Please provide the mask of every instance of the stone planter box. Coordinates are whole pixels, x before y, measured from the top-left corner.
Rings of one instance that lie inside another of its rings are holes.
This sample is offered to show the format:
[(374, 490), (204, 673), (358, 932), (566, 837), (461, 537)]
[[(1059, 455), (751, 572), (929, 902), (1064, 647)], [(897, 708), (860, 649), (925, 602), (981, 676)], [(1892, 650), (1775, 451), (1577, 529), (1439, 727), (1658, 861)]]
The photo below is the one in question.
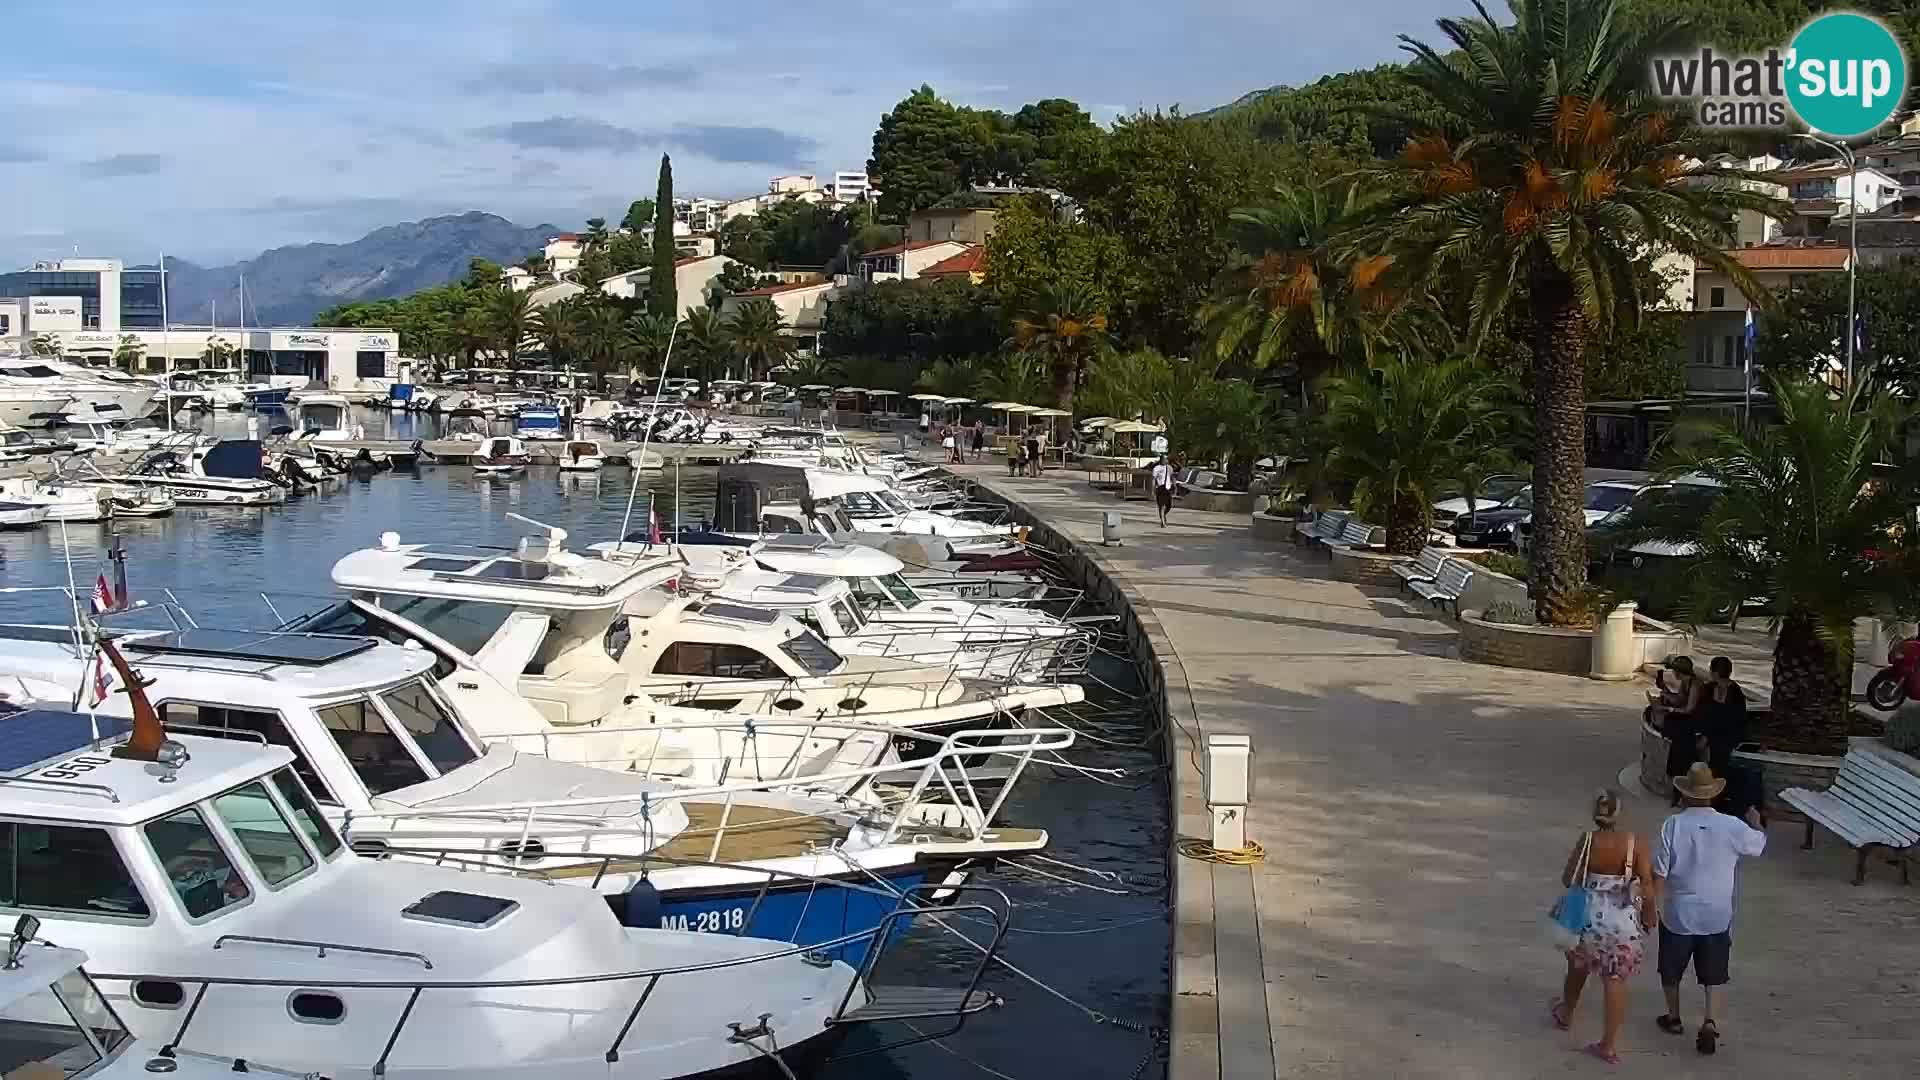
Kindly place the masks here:
[(1250, 514), (1254, 508), (1255, 496), (1249, 492), (1222, 491), (1210, 489), (1194, 489), (1179, 497), (1176, 504), (1179, 508), (1212, 512)]
[(1588, 675), (1591, 663), (1592, 630), (1491, 623), (1481, 619), (1479, 610), (1462, 610), (1459, 626), (1459, 650), (1461, 660), (1514, 668), (1580, 676)]
[(1643, 788), (1650, 794), (1663, 799), (1670, 798), (1672, 789), (1665, 771), (1670, 742), (1659, 730), (1643, 718), (1640, 724), (1639, 778)]
[[(1731, 755), (1736, 765), (1759, 773), (1768, 820), (1803, 821), (1803, 817), (1778, 797), (1781, 790), (1796, 787), (1819, 791), (1831, 786), (1844, 760), (1843, 756), (1812, 755), (1756, 750), (1737, 750)], [(1643, 719), (1640, 724), (1640, 782), (1649, 793), (1664, 799), (1670, 797), (1672, 789), (1665, 770), (1670, 740)], [(1852, 743), (1876, 743), (1880, 740), (1852, 739)]]
[(1484, 611), (1496, 601), (1505, 601), (1530, 608), (1531, 602), (1527, 584), (1523, 581), (1476, 566), (1475, 571), (1459, 601), (1459, 609)]
[(1295, 531), (1295, 519), (1291, 516), (1276, 516), (1257, 511), (1250, 514), (1250, 532), (1254, 539), (1284, 543), (1292, 541)]
[(1334, 580), (1364, 586), (1380, 587), (1397, 590), (1401, 581), (1391, 568), (1409, 562), (1409, 557), (1376, 552), (1368, 552), (1345, 548), (1329, 548), (1331, 576)]

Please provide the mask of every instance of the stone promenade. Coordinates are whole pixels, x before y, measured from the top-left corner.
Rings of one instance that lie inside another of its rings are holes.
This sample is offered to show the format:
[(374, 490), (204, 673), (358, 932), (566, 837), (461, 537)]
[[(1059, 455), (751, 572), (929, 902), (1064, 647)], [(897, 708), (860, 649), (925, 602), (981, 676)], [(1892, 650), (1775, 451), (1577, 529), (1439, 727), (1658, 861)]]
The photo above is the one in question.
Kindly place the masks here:
[[(1245, 517), (1179, 510), (1162, 531), (1149, 505), (1091, 491), (1076, 471), (1022, 479), (986, 466), (958, 470), (1020, 502), (1059, 530), (1098, 544), (1101, 511), (1121, 510), (1123, 544), (1100, 555), (1153, 610), (1183, 669), (1203, 729), (1252, 735), (1256, 792), (1249, 827), (1268, 855), (1255, 869), (1185, 865), (1178, 876), (1173, 1078), (1464, 1078), (1590, 1075), (1769, 1078), (1910, 1077), (1920, 1070), (1920, 890), (1900, 887), (1895, 869), (1876, 860), (1864, 888), (1850, 887), (1851, 856), (1829, 836), (1815, 852), (1800, 851), (1801, 827), (1777, 823), (1766, 855), (1745, 868), (1723, 1052), (1707, 1059), (1652, 1025), (1661, 1003), (1651, 959), (1637, 981), (1617, 1071), (1578, 1052), (1598, 1034), (1598, 993), (1582, 1006), (1573, 1034), (1554, 1032), (1546, 1013), (1564, 968), (1541, 930), (1565, 854), (1583, 825), (1590, 797), (1635, 761), (1640, 691), (1627, 685), (1471, 665), (1454, 660), (1451, 628), (1389, 595), (1328, 580), (1325, 561), (1294, 548), (1254, 543)], [(1657, 830), (1666, 805), (1631, 789), (1629, 823), (1644, 834)], [(1182, 788), (1197, 799), (1195, 733), (1188, 726), (1175, 739)], [(1698, 1014), (1699, 993), (1688, 984), (1689, 1029)]]

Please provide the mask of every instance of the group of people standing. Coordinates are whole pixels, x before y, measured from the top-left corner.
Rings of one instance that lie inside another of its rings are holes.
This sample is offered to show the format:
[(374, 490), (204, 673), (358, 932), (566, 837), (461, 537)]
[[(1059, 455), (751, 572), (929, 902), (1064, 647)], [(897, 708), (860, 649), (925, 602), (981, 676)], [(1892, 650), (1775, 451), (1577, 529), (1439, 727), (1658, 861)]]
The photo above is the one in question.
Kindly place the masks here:
[[(1690, 967), (1705, 993), (1705, 1010), (1695, 1032), (1695, 1049), (1702, 1054), (1714, 1054), (1720, 1041), (1719, 1018), (1730, 968), (1738, 861), (1764, 852), (1766, 835), (1757, 783), (1732, 761), (1733, 751), (1747, 738), (1747, 700), (1725, 656), (1712, 659), (1707, 680), (1698, 678), (1690, 657), (1671, 657), (1656, 678), (1657, 698), (1649, 707), (1649, 719), (1668, 736), (1672, 748), (1667, 767), (1675, 808), (1651, 843), (1622, 827), (1622, 798), (1617, 792), (1602, 792), (1593, 800), (1591, 830), (1583, 831), (1567, 858), (1561, 883), (1571, 891), (1554, 908), (1556, 926), (1576, 937), (1567, 951), (1563, 990), (1551, 1003), (1550, 1016), (1557, 1029), (1568, 1030), (1589, 977), (1601, 978), (1604, 997), (1604, 1036), (1585, 1050), (1609, 1064), (1618, 1064), (1618, 1039), (1626, 1014), (1628, 983), (1641, 966), (1649, 936), (1657, 934), (1657, 969), (1666, 1005), (1655, 1026), (1671, 1036), (1686, 1034), (1680, 999), (1681, 980)], [(1569, 904), (1584, 905), (1584, 913), (1567, 920)]]

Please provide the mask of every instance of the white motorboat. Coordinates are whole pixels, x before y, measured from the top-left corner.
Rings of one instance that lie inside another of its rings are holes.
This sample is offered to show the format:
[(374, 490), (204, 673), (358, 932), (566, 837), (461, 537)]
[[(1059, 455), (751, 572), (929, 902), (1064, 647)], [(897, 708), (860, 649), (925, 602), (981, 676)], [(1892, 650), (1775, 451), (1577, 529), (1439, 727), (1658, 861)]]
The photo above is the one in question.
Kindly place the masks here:
[(130, 472), (103, 476), (108, 482), (143, 489), (159, 488), (184, 505), (243, 507), (274, 505), (286, 502), (286, 489), (263, 477), (264, 451), (261, 443), (255, 440), (224, 440), (209, 446), (195, 445), (186, 450), (184, 457), (173, 449), (156, 450)]
[(597, 439), (575, 439), (568, 441), (559, 448), (558, 467), (564, 472), (595, 472), (603, 468), (607, 460), (603, 447)]
[[(36, 709), (0, 717), (0, 823), (33, 836), (34, 844), (12, 846), (10, 904), (33, 917), (16, 923), (8, 954), (31, 960), (0, 979), (39, 978), (76, 957), (32, 948), (23, 939), (40, 932), (98, 959), (92, 980), (56, 979), (67, 995), (10, 998), (3, 1015), (44, 1035), (65, 1016), (80, 1021), (82, 1046), (103, 1060), (128, 1043), (106, 1019), (120, 1020), (134, 1040), (166, 1042), (142, 1071), (188, 1074), (210, 1059), (225, 1071), (423, 1080), (455, 1075), (493, 1080), (708, 1080), (812, 1073), (851, 1024), (879, 1016), (960, 1018), (995, 1002), (970, 986), (931, 995), (932, 1009), (886, 1008), (848, 962), (745, 934), (623, 927), (591, 890), (404, 860), (356, 858), (302, 778), (296, 753), (284, 746), (165, 730), (144, 702), (132, 725)], [(89, 1075), (73, 1045), (28, 1044), (61, 1056), (52, 1076)], [(75, 1018), (80, 991), (98, 989)]]
[(70, 442), (76, 450), (91, 450), (102, 453), (147, 452), (163, 446), (171, 446), (183, 451), (192, 445), (205, 441), (193, 431), (171, 431), (150, 418), (128, 419), (104, 416), (89, 412), (66, 414), (60, 429), (62, 438)]
[(0, 529), (21, 529), (37, 527), (47, 519), (48, 509), (45, 505), (13, 502), (0, 499)]
[(247, 399), (237, 373), (225, 370), (177, 370), (160, 378), (167, 411), (175, 413), (198, 406), (209, 409), (236, 410), (246, 407)]
[(73, 404), (85, 405), (97, 414), (128, 418), (143, 416), (161, 390), (156, 384), (109, 369), (95, 369), (50, 358), (0, 358), (0, 395), (12, 396), (15, 391), (33, 392), (47, 398), (58, 398)]
[[(712, 520), (719, 531), (752, 538), (785, 529), (768, 527), (767, 516), (779, 508), (801, 518), (828, 517), (834, 529), (852, 533), (899, 533), (938, 536), (957, 542), (1002, 542), (1016, 532), (1013, 526), (968, 520), (933, 511), (916, 509), (893, 493), (886, 479), (779, 462), (750, 461), (726, 464), (720, 468)], [(827, 529), (815, 525), (799, 531), (832, 535)]]
[(52, 418), (60, 415), (73, 399), (65, 395), (49, 391), (42, 391), (0, 388), (0, 427), (28, 428), (46, 426)]
[(289, 403), (288, 412), (296, 440), (318, 442), (346, 442), (364, 437), (364, 430), (354, 423), (349, 400), (342, 394), (316, 391), (301, 393)]
[(534, 405), (530, 404), (519, 409), (515, 422), (514, 435), (522, 439), (541, 441), (557, 441), (565, 438), (561, 413), (559, 409), (548, 405)]
[(0, 503), (43, 507), (47, 511), (43, 520), (50, 522), (95, 522), (107, 520), (112, 514), (111, 492), (102, 485), (69, 482), (57, 473), (44, 481), (31, 476), (0, 479)]
[(469, 460), (474, 472), (481, 475), (502, 476), (524, 471), (529, 461), (529, 456), (523, 442), (517, 437), (494, 436), (483, 439)]

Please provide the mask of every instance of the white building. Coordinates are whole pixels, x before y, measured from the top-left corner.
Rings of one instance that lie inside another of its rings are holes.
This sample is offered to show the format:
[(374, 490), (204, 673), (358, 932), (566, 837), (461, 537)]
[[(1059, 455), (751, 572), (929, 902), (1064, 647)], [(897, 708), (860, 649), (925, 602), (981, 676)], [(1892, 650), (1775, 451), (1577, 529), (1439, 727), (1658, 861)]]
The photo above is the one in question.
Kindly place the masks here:
[(868, 281), (875, 282), (917, 279), (922, 271), (967, 251), (970, 244), (957, 240), (923, 240), (888, 246), (861, 255), (862, 276)]
[[(688, 256), (675, 260), (675, 285), (676, 295), (684, 313), (703, 309), (716, 280), (734, 260), (725, 256), (708, 254), (703, 256)], [(601, 283), (602, 290), (611, 295), (631, 299), (646, 292), (651, 278), (651, 267), (643, 267), (607, 279)]]
[(872, 189), (867, 173), (862, 172), (836, 172), (831, 190), (833, 198), (840, 203), (849, 203), (863, 200), (872, 197)]
[(731, 317), (745, 303), (755, 300), (765, 300), (772, 304), (780, 316), (784, 335), (795, 339), (801, 353), (811, 353), (817, 349), (818, 338), (823, 329), (827, 311), (831, 302), (851, 288), (843, 278), (837, 281), (804, 282), (762, 286), (725, 297), (718, 312), (724, 318)]
[(1786, 235), (1821, 237), (1826, 235), (1835, 218), (1871, 214), (1900, 201), (1903, 186), (1896, 177), (1877, 168), (1861, 167), (1855, 175), (1843, 162), (1834, 161), (1790, 168), (1774, 174), (1774, 179), (1785, 185), (1794, 210), (1794, 217), (1787, 224)]
[(547, 260), (549, 273), (556, 277), (566, 276), (577, 270), (585, 248), (585, 238), (579, 234), (563, 233), (548, 239), (543, 249), (543, 254)]
[(728, 201), (708, 198), (675, 199), (674, 214), (676, 221), (687, 226), (692, 233), (701, 234), (717, 231), (724, 219), (724, 211)]
[(795, 174), (775, 177), (769, 181), (768, 192), (775, 195), (798, 194), (815, 191), (820, 187), (814, 174)]

